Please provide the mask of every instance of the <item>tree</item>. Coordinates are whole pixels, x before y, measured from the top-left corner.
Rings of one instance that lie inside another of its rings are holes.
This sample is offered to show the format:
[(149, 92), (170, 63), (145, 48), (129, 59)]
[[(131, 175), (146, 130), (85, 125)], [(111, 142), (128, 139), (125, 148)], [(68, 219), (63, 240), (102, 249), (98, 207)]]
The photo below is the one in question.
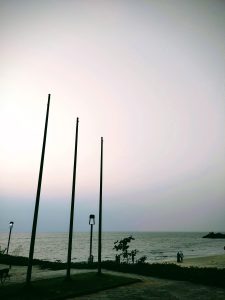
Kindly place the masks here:
[(112, 248), (119, 252), (119, 251), (121, 252), (116, 255), (116, 261), (119, 262), (120, 262), (122, 256), (123, 261), (124, 261), (129, 264), (130, 258), (134, 264), (134, 259), (139, 250), (136, 249), (132, 250), (129, 252), (128, 250), (130, 246), (129, 244), (132, 240), (136, 240), (131, 236), (129, 236), (119, 241), (114, 242), (114, 247)]
[(139, 264), (144, 264), (147, 258), (147, 256), (145, 255), (141, 257), (137, 260), (138, 265)]

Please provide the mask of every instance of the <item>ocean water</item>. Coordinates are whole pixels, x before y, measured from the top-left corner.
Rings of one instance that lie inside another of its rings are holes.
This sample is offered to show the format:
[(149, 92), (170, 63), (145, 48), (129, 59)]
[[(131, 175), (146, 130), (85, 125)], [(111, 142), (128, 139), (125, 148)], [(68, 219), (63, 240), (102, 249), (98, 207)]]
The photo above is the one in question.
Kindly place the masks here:
[[(176, 254), (179, 250), (183, 251), (185, 258), (220, 254), (224, 254), (225, 240), (221, 239), (214, 240), (212, 239), (204, 239), (201, 237), (207, 233), (204, 232), (106, 232), (102, 234), (102, 260), (111, 260), (115, 259), (116, 252), (113, 248), (115, 241), (131, 235), (136, 239), (130, 243), (130, 250), (135, 249), (139, 250), (136, 259), (146, 254), (148, 262), (152, 262), (171, 261), (176, 259)], [(68, 233), (37, 233), (35, 247), (34, 257), (40, 259), (54, 261), (59, 260), (63, 262), (67, 261), (67, 255)], [(90, 239), (90, 233), (86, 232), (74, 232), (73, 239), (72, 262), (87, 261), (89, 255)], [(12, 232), (11, 240), (8, 254), (24, 256), (28, 257), (30, 244), (30, 233), (16, 233)], [(97, 251), (98, 236), (95, 231), (93, 234), (93, 249), (94, 261), (97, 261), (98, 249)], [(0, 243), (1, 249), (7, 248), (8, 237), (8, 233), (0, 233)]]

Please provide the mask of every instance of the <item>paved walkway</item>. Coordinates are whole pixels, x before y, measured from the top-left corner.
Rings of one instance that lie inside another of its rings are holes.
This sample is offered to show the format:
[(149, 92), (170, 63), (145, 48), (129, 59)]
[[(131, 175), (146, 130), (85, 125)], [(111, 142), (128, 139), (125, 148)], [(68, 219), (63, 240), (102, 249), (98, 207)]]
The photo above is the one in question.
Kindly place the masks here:
[[(50, 278), (64, 276), (66, 276), (66, 270), (56, 270), (42, 269), (35, 265), (32, 269), (32, 276), (31, 280), (34, 281), (34, 280)], [(26, 281), (27, 266), (13, 266), (10, 270), (10, 274), (11, 276), (10, 280), (6, 280), (4, 284), (7, 285), (13, 283), (22, 283)], [(79, 269), (71, 269), (71, 275), (73, 275), (79, 273), (84, 273), (93, 271), (97, 272), (95, 270)], [(0, 269), (8, 268), (10, 266), (0, 264)]]
[(168, 300), (211, 300), (225, 300), (225, 289), (189, 283), (189, 282), (161, 279), (150, 277), (134, 275), (135, 274), (126, 274), (115, 272), (107, 271), (103, 272), (118, 275), (122, 275), (141, 279), (142, 282), (112, 289), (110, 289), (89, 295), (66, 299), (69, 300), (119, 300), (153, 300), (157, 299)]

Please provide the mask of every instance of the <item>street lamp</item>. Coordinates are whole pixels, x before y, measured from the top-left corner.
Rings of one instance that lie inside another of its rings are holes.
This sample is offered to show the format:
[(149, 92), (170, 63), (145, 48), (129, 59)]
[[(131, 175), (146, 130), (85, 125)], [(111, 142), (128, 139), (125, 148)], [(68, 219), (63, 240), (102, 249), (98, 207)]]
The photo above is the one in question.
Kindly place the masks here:
[(89, 225), (91, 226), (90, 233), (90, 253), (88, 261), (89, 263), (93, 263), (94, 257), (92, 254), (92, 243), (93, 229), (93, 225), (95, 225), (95, 216), (94, 214), (90, 214), (89, 217)]
[(102, 250), (102, 196), (103, 178), (103, 137), (101, 137), (101, 150), (100, 167), (100, 185), (99, 202), (99, 222), (98, 239), (98, 275), (101, 275), (102, 272), (101, 269)]
[(11, 221), (9, 224), (9, 228), (10, 228), (8, 241), (7, 250), (7, 255), (8, 253), (9, 247), (11, 235), (11, 233), (13, 226), (14, 222)]

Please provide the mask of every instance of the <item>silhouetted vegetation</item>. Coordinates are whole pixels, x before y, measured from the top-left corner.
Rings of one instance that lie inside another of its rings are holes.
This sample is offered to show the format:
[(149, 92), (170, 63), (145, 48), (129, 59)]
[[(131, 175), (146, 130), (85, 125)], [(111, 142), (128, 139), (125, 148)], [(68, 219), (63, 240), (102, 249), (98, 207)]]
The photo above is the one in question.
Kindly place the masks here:
[[(4, 255), (0, 254), (0, 263), (2, 264), (20, 266), (27, 266), (28, 264), (28, 258), (26, 257), (18, 256)], [(67, 264), (62, 262), (58, 260), (54, 262), (50, 261), (35, 259), (33, 261), (33, 265), (38, 265), (40, 268), (45, 269), (57, 270), (66, 269)], [(83, 268), (94, 269), (97, 267), (97, 263), (94, 263), (93, 266), (84, 262), (79, 262), (73, 263), (72, 261), (71, 266), (72, 268), (85, 269)]]
[(116, 262), (119, 263), (122, 261), (128, 263), (129, 263), (131, 260), (133, 264), (134, 262), (135, 257), (139, 251), (136, 249), (130, 251), (128, 250), (130, 246), (129, 243), (133, 240), (135, 240), (136, 239), (131, 236), (128, 237), (123, 239), (122, 239), (119, 241), (114, 242), (114, 247), (112, 248), (118, 252), (118, 253), (116, 256)]
[(145, 255), (141, 257), (137, 260), (138, 265), (139, 264), (142, 264), (146, 262), (147, 258), (147, 256)]

